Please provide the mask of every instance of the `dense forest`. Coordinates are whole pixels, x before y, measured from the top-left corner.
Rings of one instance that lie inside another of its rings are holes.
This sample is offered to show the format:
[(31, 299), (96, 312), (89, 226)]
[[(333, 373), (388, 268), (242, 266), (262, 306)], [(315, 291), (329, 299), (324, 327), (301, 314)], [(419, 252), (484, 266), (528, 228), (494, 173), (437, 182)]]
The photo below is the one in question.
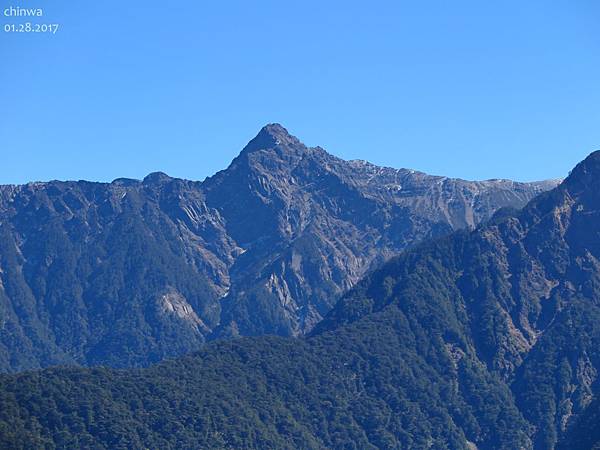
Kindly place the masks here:
[(425, 340), (411, 329), (411, 324), (398, 308), (390, 307), (386, 311), (335, 332), (304, 340), (295, 340), (271, 337), (249, 338), (210, 345), (200, 353), (143, 370), (117, 371), (105, 369), (54, 369), (3, 377), (0, 411), (2, 445), (8, 448), (219, 448), (355, 448), (468, 448), (467, 440), (476, 441), (481, 448), (514, 448), (515, 442), (524, 445), (528, 442), (526, 422), (516, 407), (508, 389), (475, 360), (467, 359), (455, 362), (443, 346)]

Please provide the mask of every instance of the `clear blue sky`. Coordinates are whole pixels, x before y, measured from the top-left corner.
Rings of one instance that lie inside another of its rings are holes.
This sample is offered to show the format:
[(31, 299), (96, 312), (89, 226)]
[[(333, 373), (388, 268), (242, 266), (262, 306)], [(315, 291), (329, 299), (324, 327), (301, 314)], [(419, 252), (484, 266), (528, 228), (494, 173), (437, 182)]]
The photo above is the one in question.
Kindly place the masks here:
[(44, 7), (44, 21), (61, 24), (56, 36), (0, 34), (0, 183), (20, 183), (32, 180), (81, 179), (108, 181), (118, 177), (140, 178), (157, 169), (174, 176), (199, 180), (224, 168), (266, 122), (280, 122), (309, 145), (319, 145), (346, 159), (366, 159), (381, 165), (413, 168), (431, 173), (474, 179), (499, 177), (526, 180), (564, 176), (575, 163), (600, 146), (600, 4), (597, 0), (417, 1), (226, 1), (0, 0), (1, 6)]

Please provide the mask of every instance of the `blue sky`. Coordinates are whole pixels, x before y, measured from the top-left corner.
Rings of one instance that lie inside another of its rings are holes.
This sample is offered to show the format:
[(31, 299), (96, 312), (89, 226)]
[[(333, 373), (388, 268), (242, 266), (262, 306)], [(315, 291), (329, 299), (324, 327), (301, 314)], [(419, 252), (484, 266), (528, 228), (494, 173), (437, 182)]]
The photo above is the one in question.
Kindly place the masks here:
[[(172, 175), (199, 180), (224, 168), (265, 123), (280, 122), (309, 145), (320, 145), (340, 157), (470, 179), (505, 178), (524, 180), (560, 177), (593, 150), (600, 149), (600, 4), (597, 0), (515, 1), (305, 1), (299, 2), (181, 0), (177, 2), (38, 0), (0, 0), (1, 6), (44, 7), (44, 22), (61, 24), (55, 36), (0, 34), (0, 183), (20, 183), (33, 180), (80, 179), (108, 181), (118, 177), (140, 178), (157, 169)], [(3, 24), (18, 20), (2, 18)]]

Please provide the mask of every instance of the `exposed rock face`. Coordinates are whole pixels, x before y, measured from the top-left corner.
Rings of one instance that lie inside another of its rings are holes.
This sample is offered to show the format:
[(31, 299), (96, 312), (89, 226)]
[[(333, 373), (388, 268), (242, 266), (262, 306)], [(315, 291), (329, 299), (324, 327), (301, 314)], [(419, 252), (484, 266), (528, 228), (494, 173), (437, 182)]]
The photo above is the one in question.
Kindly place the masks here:
[[(197, 348), (204, 340), (230, 336), (267, 334), (294, 335), (306, 333), (328, 312), (340, 294), (355, 284), (368, 271), (417, 242), (486, 221), (499, 207), (521, 207), (537, 194), (555, 186), (557, 182), (520, 183), (504, 180), (474, 182), (431, 176), (410, 170), (378, 167), (362, 161), (343, 161), (318, 148), (308, 148), (279, 125), (267, 125), (226, 169), (202, 182), (175, 179), (161, 173), (151, 174), (142, 181), (119, 179), (109, 184), (84, 182), (52, 182), (0, 187), (0, 369), (15, 370), (61, 363), (104, 364), (119, 366), (143, 365)], [(529, 289), (548, 290), (554, 281), (541, 277)], [(524, 335), (519, 348), (530, 344), (532, 338), (525, 324), (515, 331)]]
[[(413, 170), (384, 168), (361, 161), (344, 161), (329, 154), (320, 148), (307, 148), (278, 124), (264, 128), (228, 169), (207, 180), (203, 185), (208, 203), (225, 218), (227, 234), (245, 251), (233, 264), (229, 272), (234, 281), (224, 302), (221, 322), (214, 335), (300, 334), (310, 330), (332, 306), (340, 294), (356, 283), (365, 273), (416, 242), (466, 227), (472, 227), (490, 217), (500, 207), (521, 207), (537, 194), (555, 186), (558, 182), (520, 183), (504, 180), (474, 182), (431, 176)], [(271, 317), (266, 322), (260, 317)]]

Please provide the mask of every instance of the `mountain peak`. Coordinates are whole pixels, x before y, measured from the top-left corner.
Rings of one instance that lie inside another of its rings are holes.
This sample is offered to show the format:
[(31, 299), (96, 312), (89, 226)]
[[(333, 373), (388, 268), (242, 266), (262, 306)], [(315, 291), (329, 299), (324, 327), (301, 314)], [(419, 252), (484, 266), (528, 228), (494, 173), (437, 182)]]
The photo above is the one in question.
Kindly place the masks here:
[(586, 172), (593, 171), (598, 171), (600, 174), (600, 150), (596, 150), (589, 155), (581, 162), (576, 166), (573, 172), (580, 170), (585, 170)]
[(565, 182), (566, 185), (573, 187), (578, 185), (582, 188), (590, 188), (593, 186), (598, 186), (600, 178), (600, 150), (598, 150), (593, 152), (573, 169)]
[(172, 179), (172, 178), (163, 172), (157, 171), (159, 172), (155, 172), (151, 173), (144, 178), (143, 181), (144, 184), (161, 184), (168, 181)]
[(276, 137), (292, 137), (288, 131), (285, 127), (278, 123), (269, 123), (261, 129), (260, 133), (264, 133)]
[(254, 138), (248, 143), (244, 149), (244, 151), (249, 152), (264, 149), (272, 148), (278, 146), (288, 146), (293, 147), (304, 146), (299, 139), (292, 135), (281, 125), (277, 123), (270, 123), (262, 128), (255, 138)]

